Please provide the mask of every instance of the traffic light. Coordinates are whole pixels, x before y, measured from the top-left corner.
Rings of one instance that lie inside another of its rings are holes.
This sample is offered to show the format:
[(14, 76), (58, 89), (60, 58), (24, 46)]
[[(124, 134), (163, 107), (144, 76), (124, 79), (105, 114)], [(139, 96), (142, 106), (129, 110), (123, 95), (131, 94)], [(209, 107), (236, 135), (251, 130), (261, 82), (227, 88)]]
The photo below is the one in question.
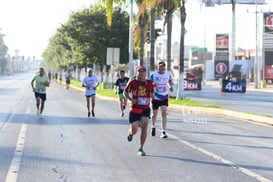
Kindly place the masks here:
[(150, 43), (150, 31), (148, 31), (150, 30), (146, 31), (146, 42), (149, 43)]
[(161, 35), (162, 30), (160, 29), (155, 29), (155, 39), (157, 39), (157, 37)]

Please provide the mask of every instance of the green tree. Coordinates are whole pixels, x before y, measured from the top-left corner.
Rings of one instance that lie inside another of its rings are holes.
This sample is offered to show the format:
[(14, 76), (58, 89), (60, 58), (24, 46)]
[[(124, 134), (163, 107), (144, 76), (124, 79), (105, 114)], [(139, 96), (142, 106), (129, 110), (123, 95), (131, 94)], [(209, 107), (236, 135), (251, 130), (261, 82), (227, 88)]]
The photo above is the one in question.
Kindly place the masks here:
[(6, 55), (8, 51), (8, 47), (3, 43), (0, 42), (0, 73), (3, 74), (4, 72), (4, 70), (7, 64), (7, 60), (5, 56)]
[(57, 33), (52, 37), (48, 46), (43, 55), (47, 63), (50, 63), (58, 61), (59, 66), (63, 65), (68, 66), (72, 64), (82, 67), (87, 67), (94, 63), (103, 66), (106, 62), (106, 53), (107, 47), (116, 47), (120, 48), (121, 63), (128, 63), (128, 33), (129, 29), (128, 22), (128, 14), (119, 8), (114, 9), (113, 18), (114, 21), (111, 28), (106, 25), (105, 10), (101, 6), (91, 7), (78, 12), (75, 12), (70, 15), (69, 20), (58, 28)]

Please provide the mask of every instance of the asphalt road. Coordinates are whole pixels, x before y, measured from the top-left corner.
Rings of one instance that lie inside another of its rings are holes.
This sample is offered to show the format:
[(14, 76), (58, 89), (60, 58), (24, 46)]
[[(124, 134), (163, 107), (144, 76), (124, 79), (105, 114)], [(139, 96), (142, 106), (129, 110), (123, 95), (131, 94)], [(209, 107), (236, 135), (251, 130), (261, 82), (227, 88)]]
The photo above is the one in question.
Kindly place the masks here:
[(121, 119), (117, 102), (97, 98), (95, 113), (96, 118), (87, 118), (87, 114), (84, 97), (81, 93), (71, 90), (67, 93), (61, 84), (52, 83), (48, 91), (44, 119), (40, 119), (35, 113), (35, 106), (34, 97), (30, 87), (30, 74), (21, 74), (10, 77), (0, 77), (0, 181), (23, 181), (34, 182), (75, 181), (79, 182), (92, 181), (186, 181), (208, 181), (212, 182), (227, 181), (249, 182), (254, 181), (273, 181), (273, 175), (272, 153), (273, 147), (273, 127), (259, 125), (243, 121), (218, 116), (201, 114), (198, 109), (184, 109), (183, 112), (170, 110), (168, 114), (169, 119), (167, 132), (170, 138), (166, 139), (160, 139), (160, 123), (159, 118), (157, 124), (158, 128), (156, 137), (148, 136), (144, 149), (148, 156), (142, 157), (137, 155), (139, 144), (139, 133), (134, 136), (134, 140), (130, 144), (126, 139), (128, 128), (128, 111)]
[(224, 93), (220, 94), (220, 90), (218, 84), (212, 84), (203, 87), (201, 91), (185, 91), (185, 96), (193, 100), (199, 101), (199, 102), (207, 104), (215, 104), (221, 107), (221, 108), (245, 112), (258, 114), (265, 115), (273, 117), (273, 88), (262, 89), (256, 90), (251, 87), (247, 88), (246, 93)]

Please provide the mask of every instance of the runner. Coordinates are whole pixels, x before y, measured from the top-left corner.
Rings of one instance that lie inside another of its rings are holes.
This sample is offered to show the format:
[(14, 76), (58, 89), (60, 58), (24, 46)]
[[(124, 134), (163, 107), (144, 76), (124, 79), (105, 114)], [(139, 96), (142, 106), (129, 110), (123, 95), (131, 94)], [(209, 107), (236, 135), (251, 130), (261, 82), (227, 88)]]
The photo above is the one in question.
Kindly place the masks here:
[(71, 77), (72, 77), (70, 69), (69, 68), (65, 74), (66, 85), (66, 89), (68, 92), (69, 89)]
[(94, 109), (95, 107), (95, 102), (96, 88), (98, 87), (99, 83), (99, 82), (98, 78), (94, 75), (93, 76), (93, 72), (92, 68), (88, 68), (87, 70), (88, 74), (89, 75), (85, 76), (82, 82), (82, 86), (86, 88), (85, 90), (85, 94), (87, 103), (88, 117), (90, 117), (90, 98), (91, 100), (92, 104), (91, 106), (92, 108), (91, 113), (92, 111), (92, 116), (95, 117)]
[(166, 130), (167, 120), (167, 111), (169, 94), (169, 90), (173, 91), (172, 85), (173, 85), (172, 77), (170, 73), (171, 72), (166, 72), (165, 63), (163, 62), (159, 62), (158, 65), (158, 70), (151, 74), (149, 79), (152, 81), (155, 89), (154, 95), (154, 99), (152, 101), (152, 110), (153, 108), (152, 117), (152, 128), (151, 135), (154, 136), (156, 135), (156, 127), (155, 125), (159, 107), (160, 107), (161, 111), (161, 125), (162, 129), (161, 138), (166, 138), (168, 137), (165, 130)]
[(151, 111), (150, 108), (150, 98), (153, 98), (153, 93), (154, 89), (151, 81), (146, 79), (146, 68), (143, 66), (139, 66), (137, 69), (137, 75), (136, 79), (131, 80), (126, 86), (124, 90), (124, 94), (127, 99), (132, 102), (132, 106), (129, 113), (129, 121), (130, 125), (127, 138), (130, 143), (133, 139), (133, 135), (137, 133), (138, 129), (139, 125), (141, 129), (140, 142), (140, 147), (138, 151), (138, 155), (144, 156), (145, 154), (143, 148), (147, 135), (147, 129)]
[[(31, 86), (34, 93), (35, 93), (36, 103), (36, 107), (37, 109), (36, 114), (40, 116), (42, 119), (42, 115), (44, 108), (44, 104), (46, 100), (46, 87), (49, 87), (50, 84), (48, 76), (45, 73), (44, 68), (40, 68), (38, 74), (34, 76), (31, 82)], [(34, 85), (35, 82), (35, 87)]]
[(123, 94), (124, 89), (129, 80), (129, 78), (125, 76), (125, 72), (126, 71), (122, 70), (120, 72), (120, 77), (116, 80), (115, 87), (115, 91), (116, 95), (118, 93), (119, 98), (119, 102), (121, 113), (121, 115), (119, 116), (123, 117), (124, 115), (124, 111), (126, 107), (127, 103), (127, 99)]

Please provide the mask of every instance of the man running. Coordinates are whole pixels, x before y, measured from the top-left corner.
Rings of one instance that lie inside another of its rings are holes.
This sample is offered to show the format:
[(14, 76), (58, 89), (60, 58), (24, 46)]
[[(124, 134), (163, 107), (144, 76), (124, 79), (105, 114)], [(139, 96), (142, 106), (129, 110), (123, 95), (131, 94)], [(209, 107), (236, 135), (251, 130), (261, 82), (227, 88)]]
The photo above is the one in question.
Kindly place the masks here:
[(116, 81), (115, 86), (116, 87), (115, 90), (116, 95), (118, 92), (119, 100), (121, 102), (119, 102), (121, 113), (121, 115), (119, 116), (123, 117), (124, 115), (124, 111), (126, 107), (127, 103), (127, 99), (123, 94), (124, 89), (129, 80), (129, 78), (125, 76), (125, 71), (123, 70), (120, 71), (120, 76)]
[(151, 81), (146, 79), (146, 68), (143, 66), (138, 66), (137, 71), (136, 78), (130, 81), (126, 86), (124, 90), (124, 94), (127, 99), (132, 102), (132, 106), (129, 113), (129, 120), (130, 126), (127, 139), (130, 143), (133, 139), (133, 135), (137, 133), (138, 129), (139, 125), (141, 129), (140, 142), (140, 147), (138, 151), (138, 155), (144, 156), (145, 154), (143, 148), (147, 135), (147, 129), (151, 110), (150, 109), (150, 98), (153, 98), (153, 95), (154, 89)]
[(72, 75), (70, 70), (69, 68), (65, 74), (66, 86), (66, 90), (68, 90), (70, 85), (70, 81), (72, 77)]
[[(32, 80), (31, 82), (31, 86), (33, 91), (35, 95), (36, 101), (36, 107), (37, 109), (36, 114), (41, 116), (40, 117), (42, 118), (42, 114), (44, 109), (44, 104), (46, 100), (46, 87), (49, 87), (50, 83), (48, 76), (45, 73), (44, 68), (40, 68), (39, 70), (39, 74), (35, 75)], [(34, 84), (35, 82), (35, 86)]]
[(152, 110), (153, 108), (152, 117), (152, 128), (151, 135), (154, 136), (156, 135), (156, 127), (155, 125), (159, 107), (160, 107), (161, 111), (161, 125), (162, 129), (161, 138), (166, 138), (168, 137), (165, 130), (166, 130), (167, 120), (167, 111), (169, 94), (169, 90), (173, 91), (172, 85), (173, 85), (172, 77), (170, 73), (166, 71), (165, 63), (163, 61), (158, 63), (158, 71), (153, 72), (150, 76), (149, 78), (153, 83), (155, 90), (154, 94), (154, 98), (152, 101)]
[(89, 75), (85, 76), (82, 82), (82, 87), (85, 87), (85, 94), (87, 103), (88, 117), (90, 117), (90, 99), (92, 103), (91, 107), (92, 107), (91, 113), (92, 111), (92, 117), (95, 117), (94, 109), (95, 107), (95, 100), (96, 90), (99, 84), (99, 80), (98, 80), (97, 76), (93, 75), (93, 71), (92, 68), (88, 68), (87, 70), (88, 74)]

